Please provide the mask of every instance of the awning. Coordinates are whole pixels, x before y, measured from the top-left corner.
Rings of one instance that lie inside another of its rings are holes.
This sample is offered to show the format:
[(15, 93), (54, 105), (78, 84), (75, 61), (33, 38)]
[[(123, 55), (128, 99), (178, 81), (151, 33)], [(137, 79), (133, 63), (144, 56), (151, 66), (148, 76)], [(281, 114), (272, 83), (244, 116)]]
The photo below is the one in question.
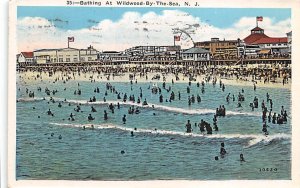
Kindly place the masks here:
[(260, 50), (259, 53), (260, 54), (269, 54), (270, 53), (270, 49), (262, 49), (264, 50)]

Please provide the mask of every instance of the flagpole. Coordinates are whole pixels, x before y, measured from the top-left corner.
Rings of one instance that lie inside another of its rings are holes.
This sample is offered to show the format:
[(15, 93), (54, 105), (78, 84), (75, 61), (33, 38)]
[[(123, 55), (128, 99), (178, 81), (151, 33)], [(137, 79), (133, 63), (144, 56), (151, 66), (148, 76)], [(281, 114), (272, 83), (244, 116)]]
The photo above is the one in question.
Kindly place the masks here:
[(69, 37), (68, 39), (68, 49), (69, 47)]
[(175, 35), (173, 38), (174, 42), (174, 47), (175, 45)]

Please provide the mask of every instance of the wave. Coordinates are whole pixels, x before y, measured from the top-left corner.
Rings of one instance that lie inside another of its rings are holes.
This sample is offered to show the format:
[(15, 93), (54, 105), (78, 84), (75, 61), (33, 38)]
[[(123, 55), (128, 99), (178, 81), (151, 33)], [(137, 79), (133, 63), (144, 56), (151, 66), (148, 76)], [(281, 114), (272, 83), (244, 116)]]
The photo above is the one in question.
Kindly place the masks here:
[(277, 133), (277, 134), (265, 136), (266, 135), (257, 135), (252, 139), (251, 139), (246, 147), (247, 148), (248, 148), (257, 144), (261, 142), (266, 143), (264, 144), (269, 143), (275, 140), (291, 139), (291, 135), (283, 133)]
[(18, 97), (17, 102), (32, 102), (46, 100), (45, 98), (38, 98), (34, 97), (36, 98), (19, 98)]
[[(66, 103), (76, 104), (91, 105), (106, 105), (106, 106), (110, 104), (117, 105), (118, 103), (122, 106), (136, 106), (140, 108), (144, 108), (156, 110), (178, 113), (192, 115), (200, 115), (215, 114), (215, 109), (189, 109), (174, 107), (162, 105), (158, 104), (148, 103), (148, 105), (144, 105), (136, 103), (134, 103), (130, 101), (126, 102), (120, 101), (115, 101), (115, 100), (103, 102), (105, 101), (103, 101), (89, 102), (85, 100), (68, 100), (64, 101), (64, 99), (58, 98), (53, 97), (54, 100), (59, 101)], [(256, 112), (244, 112), (230, 111), (226, 111), (226, 115), (231, 116), (239, 115), (256, 116), (261, 116), (260, 113)], [(46, 98), (47, 100), (51, 98)]]
[(133, 131), (135, 133), (144, 133), (160, 135), (173, 135), (182, 136), (197, 137), (201, 137), (209, 139), (248, 139), (248, 144), (244, 148), (248, 148), (262, 142), (263, 143), (269, 143), (274, 140), (291, 139), (291, 135), (283, 133), (279, 133), (272, 135), (265, 135), (249, 134), (245, 135), (241, 134), (213, 134), (211, 135), (195, 133), (188, 133), (176, 131), (162, 130), (157, 129), (153, 130), (149, 129), (137, 129), (125, 127), (117, 125), (111, 123), (99, 124), (76, 124), (56, 123), (49, 123), (53, 125), (81, 128), (82, 128), (84, 125), (86, 129), (91, 129), (93, 125), (94, 129), (115, 129), (129, 132)]

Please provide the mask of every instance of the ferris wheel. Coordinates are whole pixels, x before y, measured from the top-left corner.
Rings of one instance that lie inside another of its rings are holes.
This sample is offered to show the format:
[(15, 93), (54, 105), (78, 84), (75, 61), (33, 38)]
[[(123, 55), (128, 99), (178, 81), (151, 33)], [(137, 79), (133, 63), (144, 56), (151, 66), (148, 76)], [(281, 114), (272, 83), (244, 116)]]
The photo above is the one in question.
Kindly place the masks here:
[(173, 30), (172, 28), (173, 34), (177, 34), (177, 35), (179, 34), (180, 39), (181, 39), (187, 43), (191, 42), (193, 46), (194, 47), (195, 47), (195, 43), (189, 32), (182, 29), (177, 28), (173, 28)]

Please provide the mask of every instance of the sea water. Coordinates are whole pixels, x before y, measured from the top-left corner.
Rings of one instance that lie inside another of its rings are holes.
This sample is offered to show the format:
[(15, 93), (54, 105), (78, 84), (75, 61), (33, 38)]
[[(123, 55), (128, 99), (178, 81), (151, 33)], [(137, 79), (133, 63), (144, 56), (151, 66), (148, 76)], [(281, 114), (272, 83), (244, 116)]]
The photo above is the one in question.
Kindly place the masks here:
[[(164, 103), (159, 103), (159, 95), (151, 92), (154, 81), (140, 83), (120, 82), (111, 83), (122, 96), (126, 92), (128, 97), (134, 93), (136, 102), (141, 90), (143, 95), (141, 103), (146, 99), (148, 103), (147, 107), (127, 101), (118, 100), (116, 94), (109, 91), (105, 94), (107, 82), (97, 82), (69, 80), (65, 83), (61, 80), (54, 82), (50, 80), (31, 79), (25, 81), (18, 77), (17, 88), (16, 163), (16, 175), (18, 180), (26, 179), (43, 180), (155, 180), (160, 179), (167, 180), (171, 179), (200, 180), (255, 179), (291, 179), (291, 93), (289, 89), (285, 89), (266, 87), (258, 87), (256, 91), (251, 86), (243, 86), (225, 85), (225, 92), (220, 88), (218, 83), (214, 86), (210, 83), (204, 84), (205, 92), (201, 93), (201, 84), (198, 88), (195, 82), (190, 85), (191, 93), (187, 93), (187, 83), (166, 83), (166, 89), (170, 86), (175, 95), (175, 100), (171, 102), (165, 102), (171, 94), (163, 88)], [(271, 105), (267, 101), (266, 92), (273, 101), (273, 112), (280, 113), (281, 105), (285, 107), (289, 115), (287, 123), (282, 125), (267, 123), (269, 135), (265, 136), (262, 132), (262, 117), (261, 102), (264, 100), (269, 110)], [(194, 124), (204, 120), (213, 126), (213, 116), (216, 110), (220, 105), (224, 105), (226, 109), (226, 116), (217, 118), (218, 131), (213, 131), (212, 135), (203, 134)], [(201, 96), (201, 103), (195, 102), (188, 106), (188, 96)], [(245, 96), (241, 109), (237, 107), (237, 100), (239, 92)], [(259, 99), (259, 107), (253, 110), (249, 107), (255, 96)], [(127, 114), (130, 106), (139, 107), (140, 114)], [(192, 123), (193, 133), (186, 133), (185, 125), (189, 119)], [(224, 157), (219, 155), (221, 142), (224, 142), (227, 153)], [(50, 90), (57, 90), (57, 94), (48, 96), (44, 91), (46, 87)], [(227, 104), (226, 99), (227, 94), (235, 95), (235, 101), (231, 100)], [(25, 88), (35, 93), (35, 98), (29, 98)], [(115, 106), (114, 114), (107, 107), (111, 102)], [(73, 95), (76, 89), (81, 89), (82, 95)], [(92, 103), (87, 101), (95, 95), (97, 101)], [(239, 157), (242, 152), (246, 162), (240, 162)], [(108, 114), (108, 120), (104, 120), (104, 109)], [(49, 108), (55, 116), (46, 115)], [(68, 120), (71, 113), (75, 115), (73, 121)], [(80, 113), (74, 110), (78, 104), (81, 109)], [(88, 121), (89, 113), (96, 119)], [(96, 87), (100, 88), (100, 93), (93, 92)], [(98, 111), (91, 113), (91, 105)], [(126, 114), (126, 125), (121, 119)], [(179, 90), (181, 94), (181, 100), (177, 99)], [(58, 101), (62, 104), (62, 108), (58, 108)], [(162, 83), (157, 83), (158, 87), (162, 88)], [(50, 97), (54, 99), (55, 103), (49, 101)], [(37, 91), (38, 86), (42, 88), (41, 92)], [(119, 101), (120, 110), (116, 106)], [(217, 155), (220, 160), (214, 160)], [(103, 101), (104, 96), (107, 101)]]

